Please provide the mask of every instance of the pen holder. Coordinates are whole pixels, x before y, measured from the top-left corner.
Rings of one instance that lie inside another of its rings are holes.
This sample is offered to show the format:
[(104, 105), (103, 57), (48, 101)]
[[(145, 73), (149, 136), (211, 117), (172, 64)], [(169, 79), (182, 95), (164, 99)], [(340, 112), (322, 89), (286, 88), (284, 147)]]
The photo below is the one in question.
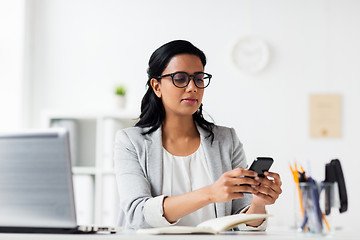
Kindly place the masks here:
[(321, 234), (333, 232), (333, 229), (331, 215), (331, 209), (334, 205), (334, 195), (335, 187), (334, 183), (329, 183), (325, 182), (317, 183), (313, 180), (306, 182), (300, 182), (298, 186), (297, 196), (296, 199), (297, 199), (296, 224), (297, 229), (301, 232), (305, 232)]

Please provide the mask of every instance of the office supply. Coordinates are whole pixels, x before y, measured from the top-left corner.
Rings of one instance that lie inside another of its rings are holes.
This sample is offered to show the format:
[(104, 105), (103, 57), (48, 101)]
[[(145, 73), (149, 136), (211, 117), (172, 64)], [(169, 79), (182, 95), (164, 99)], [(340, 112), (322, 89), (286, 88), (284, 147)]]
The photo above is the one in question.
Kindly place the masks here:
[[(339, 159), (334, 159), (325, 165), (325, 180), (318, 184), (312, 177), (306, 175), (304, 169), (300, 166), (301, 171), (297, 171), (297, 166), (295, 163), (293, 168), (290, 164), (290, 168), (299, 194), (299, 203), (302, 210), (302, 220), (301, 225), (297, 224), (302, 231), (309, 231), (315, 233), (323, 233), (323, 223), (324, 223), (328, 232), (331, 232), (331, 227), (325, 215), (330, 215), (332, 207), (338, 207), (340, 213), (347, 211), (348, 205), (346, 187), (341, 165)], [(320, 206), (320, 194), (323, 190), (324, 194), (324, 214)], [(335, 205), (337, 194), (338, 193), (340, 201), (339, 206)], [(337, 191), (334, 191), (336, 187)]]
[[(300, 182), (301, 193), (303, 198), (303, 204), (304, 214), (303, 221), (301, 225), (301, 231), (309, 231), (315, 233), (323, 233), (323, 221), (325, 225), (328, 232), (332, 231), (330, 225), (325, 215), (322, 211), (320, 205), (320, 193), (324, 188), (324, 182), (318, 183), (313, 179), (310, 176), (306, 182)], [(332, 187), (327, 184), (326, 183), (326, 187)]]
[[(340, 206), (338, 206), (340, 214), (346, 211), (347, 211), (348, 205), (347, 194), (345, 182), (343, 173), (340, 161), (338, 159), (334, 159), (325, 165), (325, 178), (324, 183), (336, 183), (337, 189), (337, 191), (339, 195), (340, 202)], [(326, 215), (330, 214), (331, 210), (332, 209), (330, 208), (334, 206), (334, 203), (330, 200), (333, 199), (332, 193), (333, 194), (335, 194), (333, 188), (325, 188), (325, 192), (326, 196), (325, 201), (325, 213)]]
[(304, 212), (303, 221), (301, 225), (301, 231), (305, 231), (316, 232), (313, 230), (317, 229), (318, 221), (318, 214), (315, 207), (314, 203), (317, 203), (314, 199), (313, 192), (313, 184), (310, 182), (300, 182), (300, 185), (303, 202), (303, 206)]
[(343, 173), (340, 161), (337, 159), (332, 159), (330, 163), (333, 167), (334, 169), (335, 177), (338, 187), (340, 201), (340, 205), (339, 212), (342, 213), (348, 210), (348, 203), (347, 194), (344, 176)]
[[(313, 227), (315, 232), (317, 233), (321, 233), (323, 229), (322, 214), (320, 207), (320, 195), (317, 183), (313, 178), (309, 177), (309, 178), (308, 182), (310, 187), (311, 205), (310, 204), (311, 209), (309, 208), (306, 210), (311, 211), (312, 220), (312, 224), (311, 227)], [(308, 200), (310, 199), (309, 197)]]
[[(297, 171), (297, 164), (295, 163), (293, 168), (290, 164), (290, 170), (293, 175), (295, 184), (296, 184), (299, 197), (299, 203), (301, 211), (302, 218), (301, 220), (301, 225), (298, 218), (296, 222), (298, 222), (296, 225), (303, 231), (307, 232), (308, 231), (315, 233), (319, 233), (323, 232), (323, 221), (326, 227), (326, 228), (330, 233), (331, 229), (329, 223), (326, 218), (325, 214), (321, 211), (320, 204), (320, 192), (325, 189), (332, 189), (333, 184), (322, 181), (319, 185), (312, 177), (306, 175), (305, 171), (301, 165), (300, 167), (301, 171)], [(327, 196), (324, 201), (327, 201)]]
[(328, 231), (332, 231), (331, 230), (329, 223), (326, 218), (324, 214), (322, 212), (322, 219), (324, 222), (326, 226)]
[(78, 226), (76, 220), (70, 153), (69, 134), (65, 129), (49, 129), (41, 131), (31, 131), (0, 134), (0, 207), (1, 211), (0, 218), (0, 232), (63, 233), (92, 233), (98, 231), (114, 232), (120, 229), (113, 227)]
[(302, 216), (304, 217), (305, 215), (303, 207), (303, 204), (301, 191), (299, 183), (298, 171), (297, 170), (297, 166), (295, 163), (294, 168), (290, 165), (290, 169), (292, 173), (294, 181), (296, 185), (298, 194), (299, 202), (299, 204)]
[(326, 184), (325, 186), (325, 215), (329, 215), (331, 212), (331, 208), (333, 204), (331, 201), (332, 197), (332, 192), (331, 192), (333, 189), (327, 186), (326, 185), (333, 184), (336, 182), (335, 171), (334, 167), (329, 163), (328, 162), (325, 166), (325, 177), (324, 184)]
[[(329, 163), (328, 162), (325, 166), (325, 178), (324, 183), (328, 183), (327, 184), (336, 182), (335, 170), (333, 166)], [(329, 187), (325, 187), (325, 214), (328, 215), (331, 213), (332, 202), (331, 201), (331, 190), (333, 190)]]
[(246, 223), (267, 218), (270, 215), (266, 214), (237, 214), (235, 215), (231, 215), (223, 217), (212, 219), (206, 221), (201, 223), (195, 227), (185, 226), (175, 226), (155, 228), (141, 229), (138, 230), (137, 233), (142, 234), (189, 234), (194, 233), (217, 234), (224, 231), (229, 230), (235, 227), (240, 224)]

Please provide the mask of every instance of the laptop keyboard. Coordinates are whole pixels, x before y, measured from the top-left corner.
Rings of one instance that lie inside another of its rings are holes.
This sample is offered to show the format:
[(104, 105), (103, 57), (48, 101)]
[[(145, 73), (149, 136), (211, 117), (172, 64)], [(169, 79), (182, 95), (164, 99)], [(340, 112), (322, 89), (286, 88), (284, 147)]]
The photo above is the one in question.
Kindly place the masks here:
[(122, 227), (118, 227), (110, 226), (112, 227), (106, 226), (93, 226), (85, 225), (81, 225), (77, 227), (80, 232), (86, 233), (90, 233), (101, 232), (114, 234), (113, 233), (121, 232), (122, 231)]

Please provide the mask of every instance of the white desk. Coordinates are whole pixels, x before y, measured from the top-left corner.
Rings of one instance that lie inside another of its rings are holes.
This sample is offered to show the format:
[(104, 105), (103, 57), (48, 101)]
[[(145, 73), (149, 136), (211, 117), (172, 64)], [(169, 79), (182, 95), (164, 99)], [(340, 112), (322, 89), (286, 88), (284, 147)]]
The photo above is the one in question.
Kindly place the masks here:
[(0, 240), (46, 240), (57, 240), (61, 239), (68, 240), (107, 240), (176, 240), (215, 240), (242, 240), (240, 239), (249, 240), (268, 240), (301, 239), (308, 239), (313, 240), (320, 239), (349, 240), (358, 240), (360, 237), (354, 231), (353, 233), (347, 232), (336, 232), (330, 235), (316, 235), (297, 233), (296, 231), (288, 230), (275, 230), (269, 229), (265, 232), (242, 232), (225, 234), (215, 235), (138, 235), (134, 233), (103, 234), (79, 234), (75, 235), (53, 234), (0, 234)]

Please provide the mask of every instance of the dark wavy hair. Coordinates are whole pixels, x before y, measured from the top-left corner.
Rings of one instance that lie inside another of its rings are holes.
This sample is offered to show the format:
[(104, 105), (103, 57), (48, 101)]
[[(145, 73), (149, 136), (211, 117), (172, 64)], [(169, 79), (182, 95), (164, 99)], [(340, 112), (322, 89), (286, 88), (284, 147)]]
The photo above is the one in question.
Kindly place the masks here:
[[(159, 48), (151, 55), (147, 72), (148, 76), (147, 87), (147, 91), (144, 96), (141, 103), (141, 109), (140, 120), (134, 125), (143, 128), (150, 127), (148, 131), (142, 134), (148, 134), (153, 132), (161, 126), (165, 117), (165, 110), (161, 99), (156, 96), (151, 86), (151, 79), (162, 75), (163, 72), (172, 58), (177, 55), (184, 54), (191, 54), (199, 57), (204, 68), (206, 64), (206, 57), (204, 53), (190, 42), (183, 40), (176, 40), (165, 44)], [(201, 104), (197, 111), (193, 115), (193, 121), (209, 133), (208, 138), (209, 136), (213, 142), (214, 135), (213, 130), (214, 124), (204, 119), (202, 111), (203, 104)]]

